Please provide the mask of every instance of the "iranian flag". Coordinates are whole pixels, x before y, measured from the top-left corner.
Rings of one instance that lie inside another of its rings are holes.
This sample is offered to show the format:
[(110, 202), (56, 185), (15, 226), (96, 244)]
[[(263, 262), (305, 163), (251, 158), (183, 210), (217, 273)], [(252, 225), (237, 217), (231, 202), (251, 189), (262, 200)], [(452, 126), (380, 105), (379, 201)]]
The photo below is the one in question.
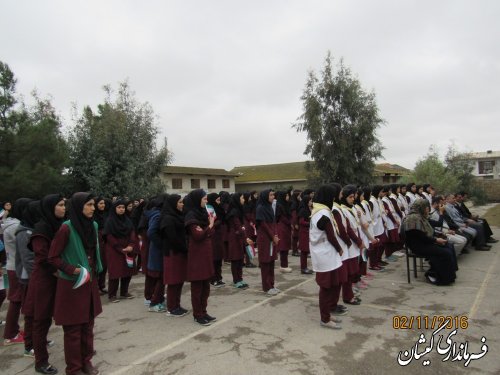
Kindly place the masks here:
[(76, 289), (88, 282), (90, 281), (90, 274), (88, 270), (80, 265), (79, 264), (80, 272), (76, 281), (74, 285), (73, 284), (73, 289)]

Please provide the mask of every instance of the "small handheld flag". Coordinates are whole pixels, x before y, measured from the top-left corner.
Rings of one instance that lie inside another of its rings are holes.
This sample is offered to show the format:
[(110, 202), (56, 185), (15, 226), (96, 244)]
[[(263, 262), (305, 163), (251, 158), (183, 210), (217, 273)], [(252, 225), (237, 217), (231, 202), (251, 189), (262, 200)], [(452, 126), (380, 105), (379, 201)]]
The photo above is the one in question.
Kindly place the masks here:
[(90, 281), (90, 274), (88, 270), (80, 265), (78, 267), (80, 268), (80, 272), (76, 281), (74, 285), (73, 284), (73, 289), (76, 289), (88, 282)]

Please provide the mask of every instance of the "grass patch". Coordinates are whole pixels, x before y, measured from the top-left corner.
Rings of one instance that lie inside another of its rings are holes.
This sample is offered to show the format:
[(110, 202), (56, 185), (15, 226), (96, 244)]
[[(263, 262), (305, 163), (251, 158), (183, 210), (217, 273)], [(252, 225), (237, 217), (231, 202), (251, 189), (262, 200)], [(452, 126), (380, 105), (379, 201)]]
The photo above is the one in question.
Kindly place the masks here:
[(484, 216), (487, 220), (491, 227), (492, 226), (500, 227), (500, 204), (495, 206), (488, 210)]

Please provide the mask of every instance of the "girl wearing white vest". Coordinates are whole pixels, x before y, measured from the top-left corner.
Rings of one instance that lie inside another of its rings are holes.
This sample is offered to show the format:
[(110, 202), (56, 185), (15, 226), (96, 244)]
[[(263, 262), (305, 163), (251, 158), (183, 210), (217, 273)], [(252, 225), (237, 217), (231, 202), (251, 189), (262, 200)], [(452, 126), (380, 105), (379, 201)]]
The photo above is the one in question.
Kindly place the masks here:
[(397, 212), (393, 202), (390, 197), (392, 193), (391, 186), (386, 184), (383, 189), (383, 195), (381, 199), (386, 214), (384, 218), (386, 226), (388, 240), (385, 247), (385, 251), (386, 261), (392, 262), (397, 260), (397, 258), (391, 255), (396, 251), (399, 250), (399, 227), (401, 223), (401, 220)]
[[(373, 252), (373, 246), (378, 243), (378, 239), (374, 236), (371, 210), (369, 202), (365, 198), (365, 190), (368, 190), (368, 197), (370, 197), (371, 192), (370, 188), (365, 188), (363, 189), (358, 189), (357, 193), (357, 197), (355, 200), (355, 208), (358, 214), (361, 226), (360, 231), (361, 238), (367, 250), (367, 259), (363, 259), (363, 256), (360, 257), (360, 273), (366, 279), (373, 279), (373, 274), (367, 271), (367, 261), (372, 259), (370, 254)], [(360, 280), (362, 284), (367, 284), (364, 280)]]
[(341, 284), (347, 280), (347, 274), (342, 264), (342, 258), (347, 251), (345, 246), (341, 246), (342, 241), (338, 238), (338, 229), (332, 216), (331, 209), (335, 191), (333, 187), (329, 185), (325, 185), (320, 187), (315, 195), (313, 205), (311, 216), (309, 238), (309, 245), (313, 270), (315, 271), (316, 282), (320, 288), (319, 297), (320, 317), (321, 315), (320, 325), (326, 328), (336, 329), (340, 329), (341, 319), (331, 317), (331, 311), (336, 309), (340, 294)]
[(339, 236), (347, 248), (347, 256), (343, 257), (343, 261), (348, 273), (348, 281), (342, 284), (342, 297), (344, 302), (348, 304), (359, 305), (362, 300), (355, 295), (351, 284), (356, 281), (357, 276), (359, 272), (359, 265), (356, 257), (359, 255), (359, 249), (363, 247), (362, 242), (351, 227), (340, 205), (340, 202), (342, 189), (339, 184), (334, 183), (333, 186), (335, 190), (335, 198), (332, 209), (333, 216), (339, 230)]
[(408, 203), (405, 196), (406, 192), (406, 185), (403, 184), (399, 186), (400, 188), (398, 196), (398, 201), (400, 205), (400, 207), (403, 213), (403, 217), (406, 216), (409, 211), (409, 208)]
[(413, 182), (412, 182), (406, 185), (406, 192), (405, 197), (407, 201), (408, 205), (409, 209), (417, 198), (416, 193), (416, 184)]
[(382, 271), (388, 263), (383, 261), (382, 260), (382, 255), (384, 251), (387, 239), (385, 223), (383, 218), (386, 214), (382, 203), (379, 198), (383, 197), (382, 186), (380, 185), (374, 185), (372, 189), (372, 195), (369, 200), (372, 211), (374, 234), (379, 241), (374, 249), (373, 262), (371, 262), (369, 270)]

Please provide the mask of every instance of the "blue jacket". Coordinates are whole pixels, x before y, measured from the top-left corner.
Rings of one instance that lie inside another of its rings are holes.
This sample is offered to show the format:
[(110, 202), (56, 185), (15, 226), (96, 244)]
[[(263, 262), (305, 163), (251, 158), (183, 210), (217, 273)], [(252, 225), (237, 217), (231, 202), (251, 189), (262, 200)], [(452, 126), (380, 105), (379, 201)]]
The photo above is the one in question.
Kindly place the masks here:
[(162, 272), (163, 270), (163, 259), (162, 246), (159, 227), (160, 225), (160, 211), (158, 208), (154, 208), (145, 212), (145, 215), (148, 220), (148, 227), (147, 234), (149, 241), (149, 251), (147, 265), (148, 270)]

